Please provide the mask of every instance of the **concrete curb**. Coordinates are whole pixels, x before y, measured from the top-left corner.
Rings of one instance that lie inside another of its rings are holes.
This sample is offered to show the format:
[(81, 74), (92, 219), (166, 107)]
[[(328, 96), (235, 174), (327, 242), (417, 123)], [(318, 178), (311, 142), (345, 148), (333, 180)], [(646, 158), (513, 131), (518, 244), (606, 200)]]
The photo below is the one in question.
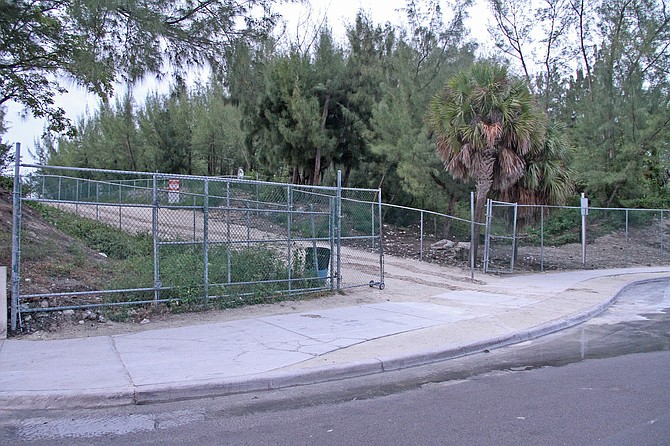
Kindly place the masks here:
[(455, 348), (430, 350), (397, 357), (392, 356), (354, 362), (342, 365), (289, 372), (271, 372), (259, 375), (251, 379), (242, 377), (238, 380), (222, 382), (214, 381), (189, 383), (185, 385), (177, 384), (173, 386), (155, 385), (138, 388), (135, 404), (144, 404), (211, 397), (265, 390), (275, 390), (283, 388), (315, 384), (381, 373), (432, 364), (489, 350), (499, 348), (542, 337), (580, 324), (602, 313), (615, 303), (626, 288), (640, 284), (667, 280), (667, 278), (652, 278), (626, 283), (617, 289), (613, 296), (590, 309), (570, 317), (549, 322), (529, 330), (523, 330), (507, 335), (460, 346)]
[(0, 395), (0, 407), (7, 409), (13, 409), (22, 410), (26, 409), (35, 410), (68, 409), (98, 408), (129, 405), (134, 404), (134, 391), (132, 387), (118, 389), (104, 389), (92, 391), (76, 391), (63, 390), (10, 392)]
[(315, 368), (303, 371), (276, 371), (260, 374), (253, 377), (241, 377), (237, 379), (197, 381), (196, 382), (143, 386), (137, 388), (135, 400), (135, 404), (144, 404), (221, 396), (265, 390), (272, 390), (320, 383), (358, 377), (383, 372), (382, 364), (376, 359), (359, 361), (333, 367)]

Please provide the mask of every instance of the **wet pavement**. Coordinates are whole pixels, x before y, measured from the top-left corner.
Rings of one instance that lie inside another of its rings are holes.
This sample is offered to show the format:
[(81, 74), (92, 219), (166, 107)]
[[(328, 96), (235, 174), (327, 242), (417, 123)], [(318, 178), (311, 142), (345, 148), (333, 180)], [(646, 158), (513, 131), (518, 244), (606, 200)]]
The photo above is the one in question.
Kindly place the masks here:
[[(602, 313), (579, 325), (544, 337), (529, 340), (503, 348), (432, 366), (423, 366), (424, 370), (415, 372), (415, 379), (401, 371), (402, 379), (395, 377), (367, 394), (360, 389), (368, 384), (361, 383), (359, 387), (348, 390), (343, 385), (338, 400), (343, 401), (394, 394), (409, 389), (423, 388), (430, 383), (459, 382), (470, 377), (496, 371), (521, 372), (549, 366), (559, 366), (596, 359), (670, 350), (670, 278), (634, 283), (619, 292), (616, 302)], [(107, 413), (83, 412), (76, 417), (59, 411), (37, 412), (6, 425), (7, 433), (24, 441), (54, 441), (60, 439), (81, 439), (122, 435), (168, 429), (202, 422), (212, 416), (203, 408), (195, 409), (184, 403), (181, 410), (165, 409), (127, 414), (113, 412)], [(299, 398), (292, 399), (292, 406), (319, 404), (324, 398), (302, 395), (305, 400), (301, 403)], [(247, 406), (239, 409), (239, 413), (247, 413), (252, 409)], [(237, 412), (227, 409), (227, 417)], [(254, 406), (254, 413), (263, 408)]]

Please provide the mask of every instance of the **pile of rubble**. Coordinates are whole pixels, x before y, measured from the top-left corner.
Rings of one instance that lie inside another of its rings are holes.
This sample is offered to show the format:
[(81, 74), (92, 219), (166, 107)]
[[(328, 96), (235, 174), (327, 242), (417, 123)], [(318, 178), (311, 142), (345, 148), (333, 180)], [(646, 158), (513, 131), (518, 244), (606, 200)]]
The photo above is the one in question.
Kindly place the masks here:
[(430, 245), (431, 251), (446, 251), (454, 257), (460, 259), (464, 259), (468, 258), (471, 244), (468, 242), (453, 241), (448, 239), (444, 239)]

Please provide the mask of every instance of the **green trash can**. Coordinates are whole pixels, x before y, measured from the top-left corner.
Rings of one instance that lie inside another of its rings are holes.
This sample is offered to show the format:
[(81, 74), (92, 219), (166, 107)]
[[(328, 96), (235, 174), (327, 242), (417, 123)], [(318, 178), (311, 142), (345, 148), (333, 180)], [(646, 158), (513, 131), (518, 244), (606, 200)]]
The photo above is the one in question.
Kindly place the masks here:
[(318, 277), (324, 279), (328, 277), (328, 273), (330, 258), (330, 248), (317, 247), (315, 248), (308, 248), (306, 252), (305, 263), (307, 270), (316, 270)]

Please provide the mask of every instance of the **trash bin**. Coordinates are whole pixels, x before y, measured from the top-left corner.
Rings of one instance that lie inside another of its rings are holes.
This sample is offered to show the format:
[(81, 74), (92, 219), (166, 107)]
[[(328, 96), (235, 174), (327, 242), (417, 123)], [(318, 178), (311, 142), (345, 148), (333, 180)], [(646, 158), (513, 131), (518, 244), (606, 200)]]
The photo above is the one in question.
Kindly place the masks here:
[(307, 270), (316, 270), (317, 274), (319, 278), (328, 278), (328, 273), (330, 258), (330, 248), (317, 247), (315, 248), (308, 248), (306, 252), (305, 263)]

